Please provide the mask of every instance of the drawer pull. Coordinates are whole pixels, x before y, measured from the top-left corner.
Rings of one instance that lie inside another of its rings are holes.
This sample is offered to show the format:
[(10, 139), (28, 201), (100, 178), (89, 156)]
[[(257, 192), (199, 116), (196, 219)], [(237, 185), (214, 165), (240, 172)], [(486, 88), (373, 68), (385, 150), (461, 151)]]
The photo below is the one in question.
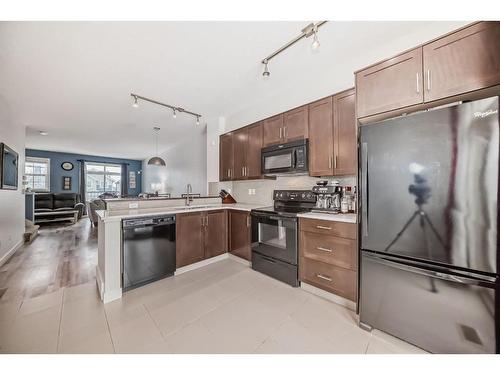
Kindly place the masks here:
[(326, 252), (333, 252), (333, 250), (331, 249), (326, 248), (322, 247), (320, 247), (320, 246), (315, 249)]
[(322, 225), (317, 225), (316, 228), (318, 229), (331, 230), (331, 227), (321, 226)]
[(317, 277), (324, 280), (331, 282), (332, 282), (332, 278), (330, 278), (321, 274), (316, 274), (316, 278)]

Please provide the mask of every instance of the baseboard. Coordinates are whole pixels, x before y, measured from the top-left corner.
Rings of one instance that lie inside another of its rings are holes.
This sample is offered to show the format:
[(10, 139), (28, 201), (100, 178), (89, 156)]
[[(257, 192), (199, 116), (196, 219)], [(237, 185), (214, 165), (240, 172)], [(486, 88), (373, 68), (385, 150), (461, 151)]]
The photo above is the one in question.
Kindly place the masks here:
[(203, 260), (183, 267), (178, 268), (175, 272), (175, 275), (179, 275), (183, 273), (191, 271), (205, 266), (214, 263), (218, 262), (222, 260), (230, 258), (228, 253), (225, 253), (218, 256)]
[(354, 302), (334, 294), (321, 289), (301, 281), (301, 288), (306, 291), (323, 298), (340, 305), (345, 307), (353, 311), (356, 311), (356, 303)]
[(6, 263), (24, 243), (23, 239), (21, 239), (18, 243), (13, 246), (0, 260), (0, 267)]
[(251, 262), (237, 256), (230, 254), (228, 254), (229, 258), (230, 259), (245, 265), (251, 267)]
[(104, 300), (104, 283), (103, 279), (99, 266), (96, 266), (96, 282), (101, 300)]

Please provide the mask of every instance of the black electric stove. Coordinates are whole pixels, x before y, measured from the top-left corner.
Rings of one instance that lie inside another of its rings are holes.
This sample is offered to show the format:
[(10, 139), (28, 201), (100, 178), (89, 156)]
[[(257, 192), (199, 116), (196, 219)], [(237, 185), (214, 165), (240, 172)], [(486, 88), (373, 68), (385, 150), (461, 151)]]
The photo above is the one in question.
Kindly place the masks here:
[(273, 194), (274, 206), (251, 210), (252, 220), (252, 268), (295, 287), (299, 286), (298, 275), (298, 222), (297, 215), (311, 211), (315, 205), (316, 195), (308, 190), (275, 190)]

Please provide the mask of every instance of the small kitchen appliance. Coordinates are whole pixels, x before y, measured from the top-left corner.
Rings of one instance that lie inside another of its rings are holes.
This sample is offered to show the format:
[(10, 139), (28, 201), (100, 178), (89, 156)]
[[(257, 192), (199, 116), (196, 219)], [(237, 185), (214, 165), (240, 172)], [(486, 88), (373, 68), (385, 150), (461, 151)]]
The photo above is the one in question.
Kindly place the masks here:
[(312, 192), (317, 196), (316, 204), (312, 211), (314, 212), (331, 213), (335, 214), (340, 212), (341, 204), (341, 197), (342, 189), (337, 180), (326, 184), (321, 180), (317, 185), (312, 188)]

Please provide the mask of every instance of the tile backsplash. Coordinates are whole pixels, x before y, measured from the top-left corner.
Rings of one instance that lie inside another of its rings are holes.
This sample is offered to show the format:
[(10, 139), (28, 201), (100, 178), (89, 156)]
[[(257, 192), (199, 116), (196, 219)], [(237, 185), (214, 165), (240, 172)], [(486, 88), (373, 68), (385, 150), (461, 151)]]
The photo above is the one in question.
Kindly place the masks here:
[(315, 185), (317, 181), (324, 180), (337, 180), (342, 185), (356, 186), (356, 176), (352, 176), (319, 178), (307, 176), (280, 176), (275, 179), (266, 179), (224, 182), (209, 182), (209, 195), (217, 195), (221, 189), (228, 190), (239, 203), (245, 203), (269, 205), (273, 204), (272, 196), (273, 190), (309, 190)]

